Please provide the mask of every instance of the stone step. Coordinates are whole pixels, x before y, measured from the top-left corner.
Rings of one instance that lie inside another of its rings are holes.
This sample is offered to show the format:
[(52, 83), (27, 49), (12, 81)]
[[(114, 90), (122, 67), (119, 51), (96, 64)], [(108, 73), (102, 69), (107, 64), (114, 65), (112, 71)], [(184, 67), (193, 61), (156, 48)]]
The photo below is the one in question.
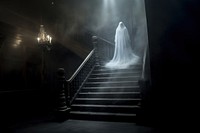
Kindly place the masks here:
[(139, 80), (140, 78), (140, 76), (122, 76), (118, 77), (98, 77), (88, 78), (87, 82), (88, 81), (89, 82), (93, 82), (100, 81), (98, 82), (104, 81), (102, 82), (107, 81), (130, 81)]
[(92, 73), (90, 76), (90, 78), (99, 77), (114, 77), (112, 78), (116, 77), (131, 76), (141, 76), (141, 72), (137, 72), (139, 71), (135, 72), (108, 72), (102, 73), (104, 72), (100, 73)]
[(124, 87), (127, 86), (137, 86), (138, 85), (138, 81), (114, 81), (116, 82), (112, 81), (113, 82), (110, 81), (108, 82), (86, 82), (84, 85), (84, 87), (108, 87), (113, 86), (111, 87), (124, 86)]
[[(134, 64), (136, 65), (132, 65), (128, 68), (125, 69), (138, 68), (142, 68), (142, 64)], [(96, 64), (95, 67), (95, 68), (106, 69), (111, 69), (104, 66), (106, 65), (104, 65)], [(121, 70), (123, 69), (118, 69)]]
[(120, 69), (115, 69), (101, 68), (94, 68), (93, 73), (101, 73), (114, 72), (141, 72), (142, 71), (141, 67), (136, 67), (134, 68)]
[(75, 104), (90, 104), (103, 105), (101, 104), (106, 105), (139, 105), (141, 100), (141, 98), (76, 98), (74, 102), (72, 103)]
[(71, 106), (72, 111), (70, 113), (70, 117), (73, 119), (99, 120), (110, 121), (130, 121), (132, 122), (136, 120), (136, 115), (140, 109), (141, 100), (141, 96), (140, 89), (138, 82), (141, 76), (142, 70), (141, 71), (142, 65), (138, 64), (126, 69), (109, 69), (105, 67), (100, 65), (96, 65), (93, 71), (81, 89), (79, 93), (73, 102)]
[(132, 114), (120, 113), (116, 113), (100, 112), (87, 112), (75, 111), (71, 111), (70, 114), (70, 118), (73, 119), (91, 120), (106, 121), (118, 121), (131, 122), (135, 122), (136, 120), (136, 114)]
[(81, 111), (86, 112), (84, 111), (95, 112), (102, 112), (117, 113), (136, 113), (138, 112), (140, 107), (136, 105), (103, 105), (87, 104), (73, 104), (72, 106), (71, 104), (71, 109), (74, 111)]
[(139, 98), (140, 96), (140, 92), (82, 92), (80, 93), (79, 93), (77, 97), (80, 98)]
[(81, 90), (81, 92), (135, 92), (136, 90), (136, 92), (140, 91), (140, 90), (139, 86), (125, 86), (127, 87), (121, 86), (117, 86), (115, 87), (83, 87)]

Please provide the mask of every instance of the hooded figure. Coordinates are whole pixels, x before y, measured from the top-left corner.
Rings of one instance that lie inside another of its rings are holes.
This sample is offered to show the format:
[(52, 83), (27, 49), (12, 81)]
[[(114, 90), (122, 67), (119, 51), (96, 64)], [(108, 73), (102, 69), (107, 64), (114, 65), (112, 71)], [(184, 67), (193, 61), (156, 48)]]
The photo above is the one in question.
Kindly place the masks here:
[(115, 46), (114, 55), (111, 61), (106, 64), (105, 67), (117, 69), (123, 69), (127, 68), (131, 65), (133, 65), (137, 63), (139, 59), (139, 57), (134, 54), (132, 48), (131, 49), (131, 44), (130, 37), (128, 31), (126, 27), (123, 23), (124, 22), (120, 22), (116, 30), (115, 37)]

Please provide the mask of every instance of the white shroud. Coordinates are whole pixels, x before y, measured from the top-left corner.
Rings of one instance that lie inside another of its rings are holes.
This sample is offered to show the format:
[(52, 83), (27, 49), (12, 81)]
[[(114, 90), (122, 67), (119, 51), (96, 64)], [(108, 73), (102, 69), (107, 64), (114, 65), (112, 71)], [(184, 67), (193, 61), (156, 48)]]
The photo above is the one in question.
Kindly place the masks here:
[(115, 37), (115, 48), (114, 55), (111, 61), (107, 63), (106, 63), (105, 67), (115, 69), (123, 69), (127, 68), (131, 65), (138, 63), (139, 59), (139, 57), (133, 53), (133, 51), (131, 47), (131, 43), (128, 31), (124, 24), (121, 22), (120, 22), (116, 30)]

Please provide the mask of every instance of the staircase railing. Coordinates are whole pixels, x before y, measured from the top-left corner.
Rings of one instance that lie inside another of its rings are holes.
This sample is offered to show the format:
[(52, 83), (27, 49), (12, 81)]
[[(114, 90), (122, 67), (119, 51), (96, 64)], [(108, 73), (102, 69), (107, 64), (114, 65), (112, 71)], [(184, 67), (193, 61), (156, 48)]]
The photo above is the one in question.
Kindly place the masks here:
[(67, 81), (67, 86), (66, 90), (68, 93), (66, 94), (68, 94), (67, 98), (70, 103), (67, 104), (70, 105), (71, 105), (72, 102), (78, 93), (82, 86), (85, 82), (90, 74), (94, 68), (95, 64), (95, 57), (94, 53), (95, 49), (93, 49), (85, 59), (79, 67), (71, 77)]
[[(93, 70), (95, 66), (95, 64), (99, 63), (104, 62), (111, 59), (114, 51), (114, 44), (102, 38), (94, 36), (91, 38), (88, 37), (92, 35), (89, 34), (87, 38), (86, 38), (89, 42), (88, 38), (91, 40), (92, 40), (94, 48), (88, 55), (75, 72), (68, 80), (65, 80), (65, 71), (63, 68), (59, 68), (58, 71), (58, 79), (59, 83), (58, 88), (58, 105), (57, 110), (59, 118), (63, 118), (63, 114), (65, 117), (65, 113), (64, 112), (68, 113), (70, 111), (70, 107), (74, 99), (75, 99), (83, 85), (86, 81)], [(79, 37), (79, 39), (83, 42), (84, 42), (82, 37)]]
[(92, 39), (92, 43), (93, 41), (94, 48), (85, 59), (79, 67), (71, 77), (67, 81), (67, 91), (66, 89), (68, 95), (66, 96), (69, 102), (68, 105), (72, 105), (71, 104), (79, 92), (81, 88), (87, 79), (94, 68), (95, 67), (95, 63), (104, 62), (111, 59), (114, 51), (114, 44), (104, 39), (99, 37), (93, 36)]
[(107, 62), (112, 59), (114, 52), (114, 44), (109, 41), (104, 39), (100, 37), (96, 37), (97, 41), (96, 45), (94, 45), (94, 46), (96, 50), (96, 58), (97, 62), (101, 64), (102, 65), (104, 65), (105, 62)]
[[(72, 35), (72, 38), (77, 41), (93, 47), (96, 49), (95, 53), (96, 57), (95, 57), (98, 64), (99, 62), (102, 66), (105, 62), (107, 62), (112, 59), (112, 58), (114, 54), (114, 43), (111, 42), (105, 39), (98, 36), (95, 36), (95, 33), (94, 33), (90, 31), (84, 30), (84, 32), (77, 33)], [(91, 41), (93, 41), (93, 46), (91, 45)], [(94, 41), (96, 41), (95, 43), (94, 45)]]

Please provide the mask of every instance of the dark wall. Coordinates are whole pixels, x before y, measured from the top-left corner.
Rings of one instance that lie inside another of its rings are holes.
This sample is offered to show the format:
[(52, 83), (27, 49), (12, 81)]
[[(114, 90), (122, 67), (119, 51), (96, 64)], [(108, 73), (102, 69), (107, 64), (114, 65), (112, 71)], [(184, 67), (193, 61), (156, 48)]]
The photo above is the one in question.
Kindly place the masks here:
[[(33, 118), (39, 115), (44, 115), (53, 110), (55, 99), (55, 90), (57, 89), (55, 85), (56, 79), (56, 72), (59, 67), (65, 68), (66, 72), (66, 79), (69, 79), (79, 66), (92, 47), (87, 47), (88, 43), (80, 42), (71, 38), (67, 33), (69, 30), (69, 26), (74, 27), (75, 20), (78, 19), (79, 14), (74, 15), (76, 11), (74, 7), (66, 10), (66, 7), (60, 8), (65, 5), (75, 5), (72, 0), (65, 3), (65, 1), (59, 1), (60, 3), (48, 0), (42, 1), (37, 1), (13, 0), (9, 1), (3, 0), (0, 3), (0, 109), (0, 128), (26, 119)], [(40, 24), (44, 24), (46, 32), (53, 36), (53, 46), (51, 51), (45, 51), (45, 76), (43, 81), (42, 72), (42, 49), (37, 44), (37, 40), (36, 40)], [(80, 28), (75, 27), (75, 33), (80, 31)], [(77, 21), (76, 25), (81, 25), (81, 22)], [(71, 12), (73, 8), (75, 12)], [(83, 10), (79, 9), (79, 13)], [(77, 5), (84, 8), (84, 6)]]
[(43, 80), (42, 75), (42, 48), (38, 46), (37, 42), (33, 36), (28, 36), (31, 34), (25, 34), (27, 29), (20, 28), (1, 22), (0, 23), (0, 75), (0, 118), (0, 128), (14, 123), (15, 124), (18, 122), (22, 122), (28, 119), (32, 119), (41, 116), (48, 115), (48, 113), (53, 111), (56, 96), (54, 95), (56, 90), (56, 73), (58, 68), (61, 67), (65, 68), (66, 72), (66, 79), (70, 78), (70, 76), (74, 73), (81, 63), (83, 59), (59, 43), (54, 41), (51, 51), (46, 51), (44, 56), (45, 60), (45, 76)]
[(179, 1), (169, 0), (165, 1), (155, 0), (146, 0), (146, 7), (148, 30), (150, 53), (150, 61), (152, 84), (150, 91), (149, 89), (145, 101), (144, 108), (146, 109), (145, 113), (148, 115), (144, 118), (151, 124), (155, 123), (153, 124), (164, 126), (166, 130), (172, 127), (177, 127), (181, 128), (177, 125), (181, 123), (182, 129), (185, 129), (184, 124), (185, 126), (187, 121), (191, 124), (194, 120), (191, 120), (196, 117), (195, 111), (196, 103), (195, 105), (196, 99), (195, 94), (197, 91), (196, 85), (199, 86), (198, 81), (195, 77), (199, 68), (197, 67), (198, 57), (198, 50), (197, 46), (200, 44), (199, 35), (199, 30), (200, 28), (199, 23), (200, 17), (199, 13), (200, 9), (199, 6), (200, 2), (197, 0), (185, 0)]
[[(0, 58), (1, 64), (0, 68), (1, 74), (1, 79), (3, 87), (1, 87), (1, 90), (11, 90), (18, 87), (15, 86), (20, 84), (23, 89), (29, 80), (34, 80), (35, 83), (31, 84), (32, 85), (28, 86), (34, 88), (34, 85), (40, 84), (42, 67), (42, 47), (39, 46), (34, 38), (30, 37), (23, 32), (23, 29), (19, 30), (14, 26), (8, 25), (10, 24), (0, 23), (0, 27), (6, 29), (5, 32), (2, 28), (0, 31), (1, 37), (1, 41)], [(44, 56), (46, 73), (55, 73), (58, 67), (64, 67), (66, 70), (66, 78), (69, 78), (78, 67), (81, 63), (83, 59), (82, 59), (77, 55), (69, 50), (60, 43), (54, 41), (53, 46), (50, 51), (46, 50)], [(7, 80), (13, 83), (14, 84), (7, 84)]]

